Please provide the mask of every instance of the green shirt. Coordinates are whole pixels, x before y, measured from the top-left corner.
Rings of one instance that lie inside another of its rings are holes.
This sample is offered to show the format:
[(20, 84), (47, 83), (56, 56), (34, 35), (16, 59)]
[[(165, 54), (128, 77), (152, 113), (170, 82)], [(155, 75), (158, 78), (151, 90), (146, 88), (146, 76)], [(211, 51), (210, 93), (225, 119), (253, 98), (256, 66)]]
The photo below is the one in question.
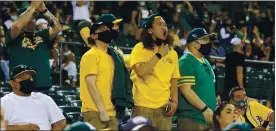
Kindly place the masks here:
[[(178, 81), (178, 86), (189, 83), (195, 85), (191, 87), (193, 90), (197, 95), (210, 109), (214, 111), (216, 105), (215, 86), (215, 78), (214, 73), (211, 66), (208, 61), (204, 58), (204, 64), (202, 63), (191, 54), (190, 53), (186, 53), (180, 58), (179, 63), (180, 73), (181, 77)], [(178, 99), (179, 103), (178, 110), (176, 115), (181, 118), (187, 118), (199, 123), (199, 124), (206, 125), (208, 124), (205, 121), (204, 117), (200, 110), (195, 107), (188, 102), (179, 90), (179, 95)]]
[(9, 30), (6, 35), (6, 44), (8, 48), (9, 56), (9, 66), (11, 70), (15, 65), (23, 64), (32, 67), (36, 72), (36, 78), (35, 76), (36, 83), (36, 87), (40, 88), (41, 87), (51, 87), (52, 83), (50, 71), (49, 56), (49, 50), (48, 45), (52, 44), (49, 33), (49, 29), (45, 29), (47, 30), (43, 30), (35, 32), (34, 38), (33, 40), (35, 44), (34, 45), (37, 45), (36, 48), (32, 48), (33, 44), (31, 43), (33, 42), (22, 33), (18, 35), (15, 39), (11, 40), (11, 31)]

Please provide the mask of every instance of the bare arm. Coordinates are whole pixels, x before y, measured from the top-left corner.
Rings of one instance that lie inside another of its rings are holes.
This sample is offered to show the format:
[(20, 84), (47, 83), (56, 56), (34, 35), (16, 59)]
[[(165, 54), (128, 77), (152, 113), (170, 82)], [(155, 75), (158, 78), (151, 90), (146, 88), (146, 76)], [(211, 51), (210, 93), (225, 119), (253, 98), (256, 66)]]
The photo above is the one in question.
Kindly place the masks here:
[(179, 87), (181, 92), (186, 99), (195, 107), (200, 110), (204, 108), (206, 106), (205, 104), (197, 95), (192, 89), (192, 86), (194, 85), (190, 84), (184, 84), (184, 85)]
[(64, 130), (67, 125), (66, 122), (66, 120), (61, 120), (53, 124), (52, 125), (52, 131), (55, 130), (60, 130), (58, 131)]
[(138, 12), (134, 10), (135, 11), (132, 11), (131, 19), (131, 23), (134, 28), (134, 29), (138, 29), (138, 27), (135, 21), (136, 16), (138, 15)]
[[(53, 26), (50, 27), (49, 32), (50, 38), (51, 40), (56, 37), (61, 30), (61, 26), (59, 22), (53, 14), (48, 10), (46, 10), (48, 11), (43, 14), (46, 18), (48, 21), (53, 22)], [(43, 11), (48, 8), (46, 8), (44, 3), (42, 3), (40, 7), (38, 9), (39, 12), (43, 12)]]
[(189, 1), (185, 1), (188, 7), (189, 12), (192, 14), (194, 13), (193, 10), (193, 8)]
[(150, 74), (153, 70), (153, 69), (157, 63), (158, 63), (159, 59), (158, 57), (154, 55), (152, 59), (149, 61), (145, 63), (136, 63), (138, 64), (134, 65), (134, 69), (138, 76), (142, 78), (145, 76)]
[(89, 76), (85, 76), (87, 77), (85, 78), (89, 93), (91, 97), (91, 98), (97, 107), (100, 112), (106, 111), (105, 110), (102, 102), (98, 91), (96, 85), (96, 75), (87, 75)]
[(269, 117), (269, 121), (273, 123), (275, 123), (275, 112), (272, 112)]
[(243, 82), (243, 76), (244, 78), (243, 73), (243, 67), (242, 66), (238, 66), (236, 70), (237, 74), (237, 79), (239, 87), (243, 88), (244, 87)]
[(32, 18), (33, 14), (38, 6), (39, 6), (41, 2), (39, 1), (35, 2), (34, 0), (31, 4), (31, 6), (19, 17), (20, 18), (16, 20), (11, 27), (11, 39), (13, 39), (17, 37), (23, 28), (29, 21)]
[(50, 26), (49, 32), (51, 40), (52, 39), (56, 37), (61, 30), (61, 26), (59, 22), (54, 15), (49, 12), (51, 11), (47, 11), (44, 15), (46, 18), (52, 21), (53, 21), (54, 24), (51, 28)]
[(171, 79), (170, 84), (171, 82), (171, 88), (170, 86), (171, 93), (170, 94), (172, 101), (179, 103), (178, 102), (178, 90), (177, 83), (177, 79)]

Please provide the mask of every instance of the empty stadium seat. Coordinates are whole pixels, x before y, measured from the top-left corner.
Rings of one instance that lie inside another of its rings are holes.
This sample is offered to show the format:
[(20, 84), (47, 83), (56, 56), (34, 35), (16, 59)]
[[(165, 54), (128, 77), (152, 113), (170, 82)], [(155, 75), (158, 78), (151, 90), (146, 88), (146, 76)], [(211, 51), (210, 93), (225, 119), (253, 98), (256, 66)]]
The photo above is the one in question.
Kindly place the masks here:
[(68, 95), (66, 96), (65, 97), (65, 98), (67, 101), (80, 100), (79, 96), (77, 95)]
[(70, 91), (57, 91), (57, 93), (56, 94), (61, 96), (74, 95), (79, 95), (79, 93)]
[(70, 100), (71, 106), (81, 107), (82, 105), (82, 104), (81, 100), (72, 100), (71, 102)]
[(59, 106), (59, 107), (62, 111), (67, 113), (72, 112), (81, 112), (81, 111), (80, 107), (68, 106)]

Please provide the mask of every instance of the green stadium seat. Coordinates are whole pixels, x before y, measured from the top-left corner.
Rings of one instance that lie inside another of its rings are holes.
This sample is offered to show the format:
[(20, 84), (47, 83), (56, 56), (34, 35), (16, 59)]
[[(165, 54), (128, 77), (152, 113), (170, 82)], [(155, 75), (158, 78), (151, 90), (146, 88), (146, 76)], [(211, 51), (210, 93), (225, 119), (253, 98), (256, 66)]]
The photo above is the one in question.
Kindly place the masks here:
[(71, 105), (72, 106), (81, 107), (82, 105), (82, 104), (81, 100), (72, 100), (74, 101), (70, 101)]
[(67, 113), (72, 112), (81, 112), (81, 111), (80, 107), (68, 106), (59, 106), (59, 107), (62, 111)]
[(80, 100), (79, 96), (77, 95), (68, 95), (64, 97), (66, 98), (65, 99), (68, 101), (76, 100)]
[(79, 121), (80, 121), (81, 113), (79, 112), (69, 112), (71, 113), (66, 113), (68, 117), (73, 123)]
[(78, 92), (66, 91), (57, 91), (57, 93), (56, 94), (61, 96), (74, 95), (79, 95), (79, 93)]
[(66, 101), (58, 99), (53, 99), (55, 103), (59, 106), (70, 106), (70, 104)]

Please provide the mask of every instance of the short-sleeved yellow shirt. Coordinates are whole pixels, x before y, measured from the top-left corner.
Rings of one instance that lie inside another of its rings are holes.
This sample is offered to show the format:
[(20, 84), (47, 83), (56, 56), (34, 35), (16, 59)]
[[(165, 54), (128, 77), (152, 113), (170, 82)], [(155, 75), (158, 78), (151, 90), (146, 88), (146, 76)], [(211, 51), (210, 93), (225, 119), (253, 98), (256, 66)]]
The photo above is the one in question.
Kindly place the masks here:
[[(168, 54), (161, 59), (159, 61), (155, 66), (151, 74), (146, 76), (142, 78), (138, 76), (137, 76), (136, 72), (132, 69), (131, 78), (133, 82), (133, 92), (134, 102), (136, 106), (140, 106), (150, 108), (156, 109), (162, 107), (163, 107), (168, 103), (170, 96), (170, 87), (171, 85), (170, 80), (174, 78), (176, 78), (176, 79), (180, 77), (178, 63), (178, 57), (176, 52), (172, 49), (171, 49)], [(136, 44), (130, 56), (130, 67), (133, 69), (135, 64), (147, 62), (151, 60), (157, 52), (159, 47), (155, 47), (153, 50), (145, 49), (141, 41), (140, 43)]]
[[(246, 115), (251, 124), (255, 127), (261, 127), (264, 122), (264, 121), (269, 120), (269, 115), (274, 111), (270, 109), (259, 103), (255, 101), (249, 101), (249, 106), (248, 106), (246, 111)], [(245, 117), (241, 115), (239, 115), (237, 119), (237, 121), (242, 122), (246, 122), (245, 119)]]
[(94, 111), (98, 112), (98, 109), (92, 99), (89, 93), (88, 88), (86, 84), (85, 77), (89, 75), (96, 75), (96, 86), (101, 98), (101, 100), (109, 116), (115, 116), (116, 114), (115, 108), (111, 101), (111, 96), (113, 79), (114, 71), (114, 62), (111, 56), (106, 53), (100, 49), (96, 47), (92, 47), (91, 49), (84, 54), (81, 60), (80, 65), (80, 98), (82, 102), (82, 106), (81, 111), (84, 112), (90, 111)]

